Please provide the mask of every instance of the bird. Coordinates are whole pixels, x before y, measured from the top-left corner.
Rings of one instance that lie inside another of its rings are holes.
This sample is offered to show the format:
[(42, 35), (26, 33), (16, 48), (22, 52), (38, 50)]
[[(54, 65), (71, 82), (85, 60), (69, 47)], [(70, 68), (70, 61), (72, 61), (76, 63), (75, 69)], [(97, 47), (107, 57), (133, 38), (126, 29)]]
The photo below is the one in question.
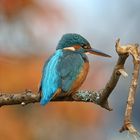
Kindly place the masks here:
[(72, 95), (78, 90), (85, 80), (87, 76), (89, 69), (89, 61), (87, 55), (88, 53), (105, 57), (111, 57), (111, 56), (105, 53), (95, 49), (91, 47), (90, 43), (82, 36), (80, 34), (74, 33), (65, 33), (61, 38), (57, 45), (56, 50), (49, 58), (45, 63), (43, 69), (42, 73), (42, 77), (39, 89), (39, 93), (41, 93), (41, 98), (40, 103), (41, 105), (45, 105), (52, 99), (54, 99), (58, 97), (63, 97), (67, 96)]

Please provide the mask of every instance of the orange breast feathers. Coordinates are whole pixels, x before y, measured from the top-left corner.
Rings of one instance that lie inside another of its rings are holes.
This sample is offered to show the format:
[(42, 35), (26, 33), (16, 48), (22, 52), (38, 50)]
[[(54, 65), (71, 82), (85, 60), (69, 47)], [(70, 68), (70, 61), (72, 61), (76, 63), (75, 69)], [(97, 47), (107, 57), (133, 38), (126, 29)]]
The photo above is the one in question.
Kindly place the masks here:
[(87, 76), (89, 69), (89, 63), (87, 60), (83, 65), (83, 67), (80, 72), (73, 84), (71, 90), (70, 91), (70, 95), (72, 93), (73, 94), (79, 89), (85, 80)]

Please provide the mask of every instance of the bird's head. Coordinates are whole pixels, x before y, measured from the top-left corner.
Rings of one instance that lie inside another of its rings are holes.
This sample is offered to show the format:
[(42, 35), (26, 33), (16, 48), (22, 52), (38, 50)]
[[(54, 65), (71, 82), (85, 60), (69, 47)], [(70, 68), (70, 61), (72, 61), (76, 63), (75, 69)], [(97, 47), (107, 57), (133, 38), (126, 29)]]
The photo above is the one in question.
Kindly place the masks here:
[(56, 49), (56, 50), (61, 49), (76, 51), (82, 53), (89, 53), (102, 56), (107, 57), (111, 57), (111, 56), (100, 51), (93, 48), (91, 48), (90, 44), (85, 38), (78, 34), (72, 33), (67, 33), (69, 34), (64, 34), (60, 40)]

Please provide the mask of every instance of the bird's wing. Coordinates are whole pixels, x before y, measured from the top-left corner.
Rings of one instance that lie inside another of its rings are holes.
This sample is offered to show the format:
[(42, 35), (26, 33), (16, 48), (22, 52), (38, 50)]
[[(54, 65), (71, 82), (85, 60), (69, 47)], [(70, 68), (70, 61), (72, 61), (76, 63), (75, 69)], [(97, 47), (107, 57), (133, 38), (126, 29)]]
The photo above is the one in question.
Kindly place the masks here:
[(81, 70), (83, 65), (84, 61), (81, 56), (81, 55), (77, 53), (73, 53), (69, 55), (68, 55), (63, 59), (62, 60), (59, 66), (61, 68), (59, 68), (61, 79), (62, 84), (61, 87), (63, 91), (67, 93), (68, 92), (70, 91), (74, 81), (75, 81)]
[[(64, 92), (68, 92), (70, 89), (74, 80), (75, 80), (77, 75), (79, 74), (80, 70), (81, 69), (83, 64), (83, 60), (80, 54), (73, 53), (69, 55), (63, 54), (63, 52), (61, 51), (57, 51), (46, 63), (44, 66), (40, 89), (42, 93), (42, 97), (40, 102), (43, 106), (44, 105), (52, 99), (55, 94), (55, 93), (59, 94), (61, 94), (56, 92), (63, 90)], [(60, 89), (62, 90), (57, 90)]]
[(40, 88), (40, 90), (42, 94), (41, 100), (40, 103), (42, 105), (44, 105), (49, 102), (57, 91), (60, 86), (61, 88), (61, 80), (59, 75), (59, 71), (58, 73), (57, 68), (59, 64), (61, 58), (63, 54), (63, 52), (61, 51), (57, 51), (54, 55), (50, 57), (48, 61), (46, 61), (45, 65), (44, 65), (42, 77)]
[(48, 58), (44, 65), (42, 73), (41, 83), (40, 83), (38, 92), (41, 93), (42, 91), (42, 86), (43, 80), (45, 76), (46, 72), (45, 71), (46, 66), (47, 68), (48, 63), (54, 55), (53, 55), (49, 57), (49, 60)]

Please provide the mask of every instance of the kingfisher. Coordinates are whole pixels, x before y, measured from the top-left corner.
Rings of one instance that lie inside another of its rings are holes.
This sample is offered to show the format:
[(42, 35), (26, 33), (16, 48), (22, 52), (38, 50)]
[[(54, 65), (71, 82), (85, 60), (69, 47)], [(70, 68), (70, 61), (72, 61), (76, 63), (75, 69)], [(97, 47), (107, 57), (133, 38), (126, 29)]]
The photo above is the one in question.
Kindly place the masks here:
[(96, 55), (98, 55), (106, 57), (111, 57), (111, 56), (93, 48), (91, 48), (90, 44), (85, 38), (78, 34), (74, 33), (66, 33), (68, 34), (64, 34), (57, 45), (55, 53), (45, 62), (42, 74), (41, 84), (40, 85), (39, 92), (41, 93), (41, 97), (40, 104), (43, 105), (47, 104), (51, 99), (58, 97), (62, 97), (72, 95), (78, 90), (85, 80), (87, 76), (89, 68), (89, 62), (88, 58), (86, 54), (88, 53)]

